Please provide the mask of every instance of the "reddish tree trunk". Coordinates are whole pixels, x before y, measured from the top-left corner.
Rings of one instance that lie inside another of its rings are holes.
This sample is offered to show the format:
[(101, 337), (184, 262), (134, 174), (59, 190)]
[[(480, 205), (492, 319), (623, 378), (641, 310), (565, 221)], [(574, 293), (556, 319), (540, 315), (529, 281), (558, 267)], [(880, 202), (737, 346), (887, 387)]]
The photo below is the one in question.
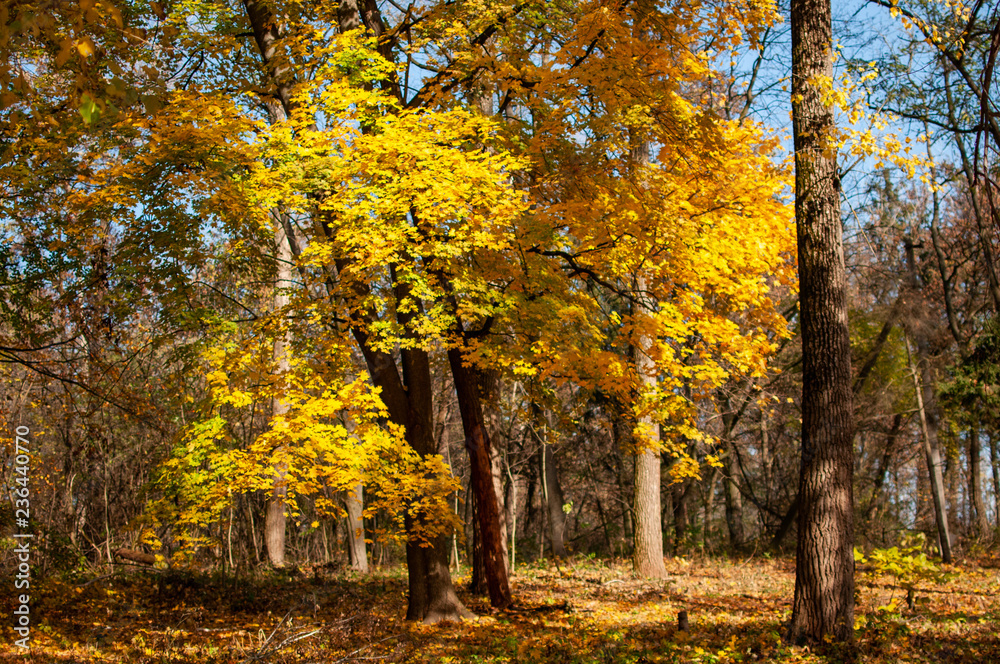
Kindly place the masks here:
[(492, 463), (489, 435), (486, 429), (478, 383), (474, 368), (465, 366), (461, 349), (453, 348), (448, 353), (466, 438), (466, 447), (469, 453), (472, 479), (471, 485), (475, 496), (475, 507), (479, 535), (482, 546), (483, 566), (492, 607), (508, 608), (513, 602), (508, 579), (500, 521), (499, 505), (494, 486)]

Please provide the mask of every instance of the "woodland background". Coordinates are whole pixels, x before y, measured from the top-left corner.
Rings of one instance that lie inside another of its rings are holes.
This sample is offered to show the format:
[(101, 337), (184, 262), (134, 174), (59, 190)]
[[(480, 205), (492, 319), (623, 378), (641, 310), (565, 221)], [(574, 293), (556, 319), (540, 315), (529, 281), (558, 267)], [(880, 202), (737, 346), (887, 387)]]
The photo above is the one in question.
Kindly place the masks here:
[[(672, 557), (768, 557), (794, 551), (800, 466), (802, 381), (789, 125), (788, 8), (766, 2), (283, 2), (193, 0), (5, 2), (0, 7), (0, 255), (0, 441), (5, 459), (0, 558), (14, 567), (14, 429), (30, 428), (33, 576), (62, 586), (140, 566), (162, 576), (211, 571), (237, 578), (261, 569), (372, 572), (408, 567), (408, 618), (428, 621), (469, 616), (448, 575), (503, 609), (524, 563), (588, 574), (585, 560), (626, 561), (639, 580), (686, 574)], [(839, 159), (855, 418), (853, 485), (856, 547), (912, 591), (914, 579), (945, 582), (936, 563), (989, 558), (1000, 534), (1000, 307), (996, 92), (997, 9), (987, 3), (871, 2), (835, 7), (835, 75), (821, 85), (839, 126), (828, 147)]]

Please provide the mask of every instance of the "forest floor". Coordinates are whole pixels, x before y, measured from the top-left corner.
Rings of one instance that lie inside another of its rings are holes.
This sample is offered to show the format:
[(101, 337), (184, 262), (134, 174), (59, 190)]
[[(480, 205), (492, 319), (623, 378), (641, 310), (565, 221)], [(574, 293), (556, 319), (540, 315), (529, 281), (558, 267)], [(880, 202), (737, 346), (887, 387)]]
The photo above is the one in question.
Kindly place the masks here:
[[(480, 619), (429, 626), (404, 622), (406, 582), (403, 568), (384, 569), (368, 577), (306, 568), (293, 575), (269, 575), (235, 579), (218, 575), (129, 573), (83, 582), (46, 582), (31, 592), (31, 654), (13, 646), (12, 602), (4, 598), (0, 662), (223, 663), (473, 662), (608, 663), (838, 662), (844, 657), (832, 647), (822, 655), (781, 641), (790, 612), (795, 568), (790, 560), (668, 559), (669, 578), (655, 583), (633, 580), (627, 563), (585, 559), (518, 566), (512, 582), (518, 606), (512, 611), (492, 612), (484, 599), (459, 593)], [(907, 608), (906, 593), (890, 579), (859, 573), (857, 632), (860, 662), (1000, 663), (1000, 561), (984, 559), (949, 568), (958, 573), (944, 584), (920, 586), (913, 609)], [(679, 611), (689, 614), (689, 630), (678, 631)], [(468, 581), (467, 571), (455, 579), (459, 586)]]

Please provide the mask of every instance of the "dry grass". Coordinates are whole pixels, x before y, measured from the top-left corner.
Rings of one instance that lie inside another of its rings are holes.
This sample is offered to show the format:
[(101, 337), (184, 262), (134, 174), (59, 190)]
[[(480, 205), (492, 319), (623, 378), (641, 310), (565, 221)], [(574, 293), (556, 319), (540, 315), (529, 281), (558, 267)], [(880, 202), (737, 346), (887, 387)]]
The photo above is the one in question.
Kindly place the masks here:
[[(32, 595), (32, 654), (6, 645), (0, 662), (112, 662), (116, 663), (189, 662), (225, 663), (470, 662), (622, 663), (633, 662), (835, 662), (845, 656), (834, 644), (820, 653), (782, 643), (783, 624), (788, 618), (793, 585), (792, 562), (757, 559), (747, 560), (668, 561), (669, 578), (656, 583), (631, 580), (627, 564), (583, 559), (556, 565), (519, 566), (513, 582), (519, 606), (510, 612), (491, 612), (483, 598), (462, 597), (481, 618), (463, 623), (427, 626), (405, 623), (405, 578), (401, 569), (386, 570), (366, 578), (307, 569), (295, 576), (265, 575), (248, 580), (198, 575), (118, 575), (82, 586), (51, 580)], [(904, 591), (885, 580), (859, 574), (858, 638), (860, 662), (1000, 663), (1000, 571), (988, 565), (967, 564), (954, 568), (961, 574), (944, 584), (920, 589), (915, 609), (906, 608)], [(679, 612), (687, 611), (691, 629), (680, 632), (677, 621)], [(14, 639), (10, 618), (3, 628), (7, 645)], [(5, 598), (4, 613), (10, 617), (13, 603)]]

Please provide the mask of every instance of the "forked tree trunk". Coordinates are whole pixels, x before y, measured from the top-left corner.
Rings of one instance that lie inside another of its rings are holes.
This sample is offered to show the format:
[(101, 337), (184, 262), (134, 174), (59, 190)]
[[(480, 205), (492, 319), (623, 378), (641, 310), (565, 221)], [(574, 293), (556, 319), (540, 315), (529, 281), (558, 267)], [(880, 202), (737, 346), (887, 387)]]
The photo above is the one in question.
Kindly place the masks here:
[(829, 637), (848, 644), (854, 641), (853, 474), (853, 421), (848, 313), (840, 209), (840, 184), (837, 170), (833, 112), (823, 99), (827, 92), (822, 82), (832, 79), (832, 28), (830, 0), (791, 0), (793, 132), (795, 152), (797, 236), (803, 366), (802, 427), (802, 451), (799, 488), (799, 516), (795, 589), (789, 637), (792, 642), (808, 641), (819, 644)]
[[(402, 352), (405, 386), (400, 383), (396, 366), (391, 357), (367, 350), (366, 359), (370, 358), (368, 365), (376, 385), (391, 387), (383, 390), (383, 398), (394, 422), (404, 424), (407, 443), (423, 458), (439, 453), (439, 449), (432, 432), (432, 405), (430, 371), (427, 353), (419, 350), (406, 350)], [(445, 620), (453, 620), (472, 617), (472, 613), (463, 605), (454, 592), (449, 569), (450, 533), (442, 533), (426, 542), (416, 541), (411, 535), (406, 546), (409, 596), (406, 618), (430, 624)], [(420, 521), (431, 517), (409, 510), (405, 522), (408, 534), (419, 529)]]
[[(374, 385), (381, 389), (381, 398), (388, 411), (390, 420), (403, 427), (406, 442), (422, 458), (439, 454), (439, 447), (433, 435), (433, 409), (429, 359), (426, 351), (418, 349), (402, 349), (400, 353), (401, 375), (395, 359), (387, 353), (376, 349), (370, 343), (365, 324), (374, 316), (369, 312), (361, 311), (351, 323), (351, 330), (363, 354)], [(452, 584), (448, 562), (452, 532), (443, 532), (430, 538), (419, 538), (417, 533), (434, 527), (434, 522), (439, 521), (438, 515), (424, 513), (419, 509), (420, 501), (419, 495), (407, 506), (404, 524), (408, 535), (406, 549), (409, 587), (407, 619), (433, 623), (443, 620), (457, 620), (474, 616), (457, 597)], [(367, 286), (361, 282), (352, 284), (359, 301), (365, 301), (369, 293)], [(404, 326), (411, 321), (401, 313), (398, 320)], [(347, 263), (338, 259), (337, 268), (341, 272)], [(399, 289), (396, 297), (402, 299), (406, 294)]]

